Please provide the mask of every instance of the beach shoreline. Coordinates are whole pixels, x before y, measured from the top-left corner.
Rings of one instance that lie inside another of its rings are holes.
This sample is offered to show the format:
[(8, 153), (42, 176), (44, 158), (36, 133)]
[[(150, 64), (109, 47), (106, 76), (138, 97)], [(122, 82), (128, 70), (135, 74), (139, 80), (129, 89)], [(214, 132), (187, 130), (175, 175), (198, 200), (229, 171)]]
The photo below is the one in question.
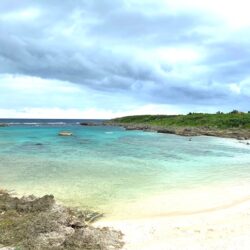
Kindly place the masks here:
[[(220, 206), (190, 212), (174, 213), (164, 213), (153, 216), (144, 217), (140, 215), (136, 218), (128, 219), (116, 219), (104, 218), (94, 224), (96, 227), (107, 226), (116, 230), (121, 230), (124, 234), (125, 245), (123, 249), (128, 250), (154, 250), (152, 249), (163, 250), (174, 249), (199, 250), (203, 249), (212, 250), (216, 249), (234, 250), (236, 249), (245, 250), (249, 249), (250, 241), (250, 196), (248, 192), (247, 196), (243, 196), (231, 202), (221, 202), (225, 204)], [(160, 205), (152, 202), (151, 207)], [(242, 193), (247, 191), (242, 189)], [(232, 195), (236, 197), (236, 193)], [(196, 200), (194, 203), (200, 202)], [(238, 192), (241, 192), (239, 187)]]
[[(107, 215), (93, 223), (94, 228), (107, 228), (123, 234), (124, 250), (151, 250), (155, 249), (160, 250), (183, 250), (201, 250), (205, 249), (210, 250), (233, 250), (237, 249), (244, 250), (248, 250), (250, 242), (250, 194), (248, 185), (230, 186), (222, 188), (216, 187), (197, 190), (189, 190), (193, 195), (193, 204), (189, 209), (173, 212), (165, 212), (164, 202), (172, 197), (163, 195), (151, 197), (145, 201), (138, 200), (138, 203), (133, 207), (126, 207), (125, 210), (135, 209), (138, 216), (130, 217), (128, 212), (127, 218), (118, 218)], [(28, 198), (23, 199), (20, 204), (20, 209), (30, 209), (28, 204), (32, 204)], [(143, 206), (154, 212), (147, 215), (143, 210)], [(171, 202), (174, 200), (168, 200), (167, 204)], [(181, 203), (179, 207), (185, 207)], [(215, 192), (216, 188), (218, 191), (217, 195)], [(177, 199), (182, 197), (176, 195)], [(12, 206), (12, 199), (9, 198)], [(203, 193), (204, 200), (201, 199)], [(157, 214), (157, 209), (161, 206)], [(40, 209), (39, 202), (37, 207)], [(222, 197), (223, 192), (226, 195)], [(199, 209), (202, 205), (203, 209)], [(32, 203), (34, 199), (32, 196)]]

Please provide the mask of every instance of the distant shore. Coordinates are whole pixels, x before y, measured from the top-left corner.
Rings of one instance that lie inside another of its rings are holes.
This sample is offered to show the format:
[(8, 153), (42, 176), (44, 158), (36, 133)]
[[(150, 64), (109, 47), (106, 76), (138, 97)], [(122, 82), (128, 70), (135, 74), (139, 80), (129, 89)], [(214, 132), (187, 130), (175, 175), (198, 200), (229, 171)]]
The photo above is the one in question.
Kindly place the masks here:
[(127, 130), (141, 130), (147, 132), (153, 132), (169, 134), (174, 134), (182, 136), (190, 136), (188, 137), (197, 136), (212, 136), (226, 138), (232, 138), (240, 140), (249, 140), (250, 138), (250, 130), (246, 129), (235, 129), (237, 128), (227, 129), (208, 128), (206, 127), (168, 127), (158, 126), (143, 124), (138, 124), (134, 123), (132, 124), (115, 122), (111, 121), (112, 122), (107, 122), (104, 124), (114, 126), (119, 126), (123, 127)]
[(103, 123), (107, 125), (121, 126), (128, 130), (136, 130), (151, 131), (159, 133), (163, 133), (174, 134), (184, 136), (199, 136), (203, 135), (208, 136), (213, 136), (227, 138), (234, 138), (240, 140), (246, 140), (250, 139), (250, 113), (244, 113), (236, 111), (231, 112), (226, 114), (221, 113), (211, 114), (195, 113), (191, 113), (187, 115), (146, 115), (130, 116), (112, 119)]

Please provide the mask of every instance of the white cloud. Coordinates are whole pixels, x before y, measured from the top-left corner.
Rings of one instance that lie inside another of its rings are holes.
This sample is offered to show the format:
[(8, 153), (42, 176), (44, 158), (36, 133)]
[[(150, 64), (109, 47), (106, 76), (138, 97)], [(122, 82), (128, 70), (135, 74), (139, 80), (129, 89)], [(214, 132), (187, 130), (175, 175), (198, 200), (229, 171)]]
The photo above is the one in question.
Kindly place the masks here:
[(177, 105), (150, 104), (144, 105), (130, 105), (125, 108), (120, 108), (119, 110), (115, 111), (109, 108), (95, 108), (89, 107), (81, 109), (67, 108), (65, 109), (56, 107), (52, 108), (36, 108), (28, 107), (20, 109), (0, 109), (0, 118), (23, 118), (62, 119), (109, 119), (119, 117), (134, 115), (152, 114), (159, 115), (171, 115), (187, 113), (191, 111), (194, 112), (205, 112), (212, 113), (217, 111), (217, 107), (212, 107), (202, 106), (198, 107), (194, 105), (190, 105), (183, 108)]
[(3, 14), (0, 18), (0, 20), (11, 22), (20, 21), (30, 21), (35, 19), (39, 17), (40, 15), (40, 10), (36, 8), (27, 8), (22, 10), (9, 12), (5, 14)]
[(162, 48), (158, 48), (153, 51), (154, 56), (159, 60), (163, 62), (174, 63), (181, 63), (194, 62), (198, 61), (201, 57), (201, 56), (197, 49), (187, 48), (164, 47)]
[(40, 94), (44, 92), (47, 93), (48, 91), (62, 93), (76, 93), (80, 91), (80, 87), (77, 85), (67, 82), (60, 81), (56, 80), (44, 79), (37, 77), (28, 76), (20, 75), (15, 75), (5, 74), (0, 76), (1, 81), (0, 85), (1, 87), (5, 87), (13, 91), (24, 92), (32, 92), (32, 94), (38, 93)]
[(229, 84), (229, 87), (230, 91), (236, 94), (240, 94), (241, 92), (241, 88), (238, 84), (234, 83), (230, 83), (232, 84)]
[(55, 107), (53, 108), (29, 108), (29, 107), (21, 109), (0, 109), (0, 118), (42, 118), (47, 119), (45, 118), (58, 119), (62, 118), (75, 119), (95, 119), (97, 118), (102, 119), (106, 119), (124, 116), (130, 115), (149, 114), (177, 114), (178, 108), (173, 106), (148, 104), (150, 105), (145, 105), (137, 107), (131, 107), (127, 110), (123, 111), (122, 110), (118, 111), (114, 111), (110, 109), (94, 108), (78, 109), (74, 109), (70, 108), (64, 109)]
[(161, 1), (166, 4), (167, 7), (178, 12), (181, 11), (201, 11), (208, 14), (212, 15), (215, 19), (219, 19), (223, 21), (232, 28), (242, 28), (250, 26), (250, 14), (249, 16), (250, 2), (247, 0), (230, 0), (232, 1), (224, 0), (202, 0), (204, 1), (196, 0), (188, 0), (190, 1), (182, 0), (177, 0), (173, 1), (165, 0)]

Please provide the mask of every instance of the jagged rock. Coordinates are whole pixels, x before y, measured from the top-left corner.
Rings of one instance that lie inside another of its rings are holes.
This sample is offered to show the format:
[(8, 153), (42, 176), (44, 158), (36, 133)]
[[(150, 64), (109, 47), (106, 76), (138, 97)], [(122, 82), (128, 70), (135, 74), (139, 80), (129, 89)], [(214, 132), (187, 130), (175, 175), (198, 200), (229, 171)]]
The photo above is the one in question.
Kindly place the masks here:
[(17, 210), (15, 211), (22, 212), (28, 212), (45, 211), (49, 209), (53, 206), (54, 202), (54, 197), (51, 195), (46, 195), (40, 198), (37, 198), (33, 196), (23, 197), (22, 198), (12, 197), (7, 193), (1, 195), (0, 204), (0, 211)]
[(9, 124), (1, 123), (0, 122), (0, 127), (7, 127), (8, 125)]
[(245, 138), (243, 137), (237, 137), (238, 140), (245, 140)]
[(0, 190), (0, 246), (6, 246), (5, 248), (14, 246), (21, 250), (69, 250), (92, 249), (99, 250), (120, 249), (123, 245), (121, 232), (115, 231), (108, 228), (94, 228), (89, 223), (101, 215), (95, 212), (74, 210), (56, 204), (53, 195), (46, 195), (40, 198), (32, 196), (19, 198), (13, 197), (6, 192)]
[(228, 138), (233, 138), (241, 140), (246, 140), (250, 139), (250, 129), (228, 128), (230, 129), (220, 129), (213, 127), (206, 127), (208, 126), (200, 127), (172, 127), (154, 126), (146, 124), (126, 123), (122, 123), (111, 121), (107, 121), (102, 124), (109, 126), (118, 126), (123, 127), (127, 130), (133, 130), (154, 131), (160, 133), (174, 134), (184, 136), (199, 136), (203, 135), (210, 136), (214, 136)]

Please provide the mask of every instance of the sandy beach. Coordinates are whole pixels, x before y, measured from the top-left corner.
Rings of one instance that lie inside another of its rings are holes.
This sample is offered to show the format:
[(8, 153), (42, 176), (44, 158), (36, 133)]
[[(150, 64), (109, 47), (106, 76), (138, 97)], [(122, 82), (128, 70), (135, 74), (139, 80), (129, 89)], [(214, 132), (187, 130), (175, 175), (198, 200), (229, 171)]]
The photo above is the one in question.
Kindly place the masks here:
[[(250, 245), (250, 194), (246, 188), (234, 187), (226, 189), (219, 190), (212, 197), (212, 189), (209, 197), (209, 192), (205, 193), (203, 201), (198, 199), (198, 192), (194, 194), (193, 199), (192, 210), (188, 209), (186, 210), (166, 213), (162, 212), (162, 216), (159, 212), (161, 204), (157, 198), (153, 203), (152, 199), (150, 204), (143, 203), (147, 209), (142, 208), (141, 213), (138, 212), (138, 218), (117, 220), (107, 218), (96, 223), (96, 226), (108, 226), (123, 231), (125, 244), (124, 249), (131, 250), (174, 250), (179, 249), (192, 250), (196, 249), (219, 250), (225, 249), (226, 250), (248, 250)], [(145, 211), (156, 211), (155, 215), (142, 217), (146, 214)], [(225, 193), (223, 200), (221, 195), (224, 191)], [(161, 207), (162, 211), (167, 208)], [(194, 209), (196, 203), (197, 209)]]

